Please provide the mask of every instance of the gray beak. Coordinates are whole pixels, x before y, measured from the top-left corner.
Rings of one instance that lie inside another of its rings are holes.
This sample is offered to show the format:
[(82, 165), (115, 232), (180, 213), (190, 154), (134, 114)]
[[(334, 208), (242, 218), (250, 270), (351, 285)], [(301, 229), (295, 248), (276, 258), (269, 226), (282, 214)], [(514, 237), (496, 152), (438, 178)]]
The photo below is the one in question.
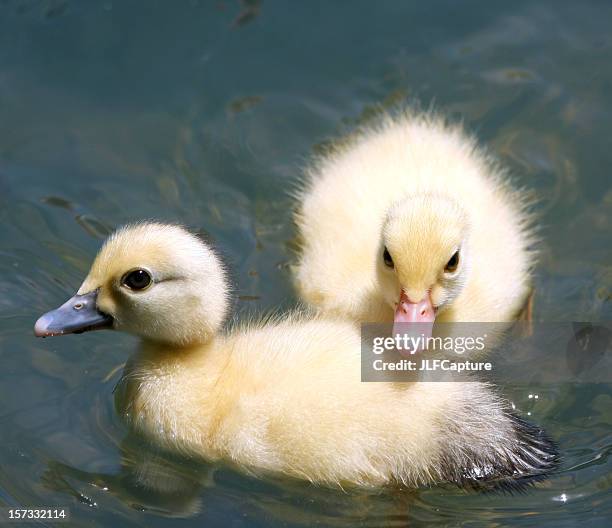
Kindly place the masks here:
[(48, 312), (41, 316), (36, 322), (34, 328), (34, 332), (37, 337), (44, 337), (76, 333), (112, 327), (113, 322), (113, 318), (101, 312), (97, 309), (96, 302), (98, 291), (96, 290), (83, 295), (75, 295), (57, 309)]

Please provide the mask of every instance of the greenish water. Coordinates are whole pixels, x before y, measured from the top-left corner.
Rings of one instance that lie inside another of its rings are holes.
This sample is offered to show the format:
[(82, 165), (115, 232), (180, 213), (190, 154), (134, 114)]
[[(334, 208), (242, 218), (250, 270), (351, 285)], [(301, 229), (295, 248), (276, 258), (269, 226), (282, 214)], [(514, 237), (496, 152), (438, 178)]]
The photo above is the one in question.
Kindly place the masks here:
[[(558, 440), (565, 462), (549, 481), (522, 495), (484, 495), (443, 488), (411, 492), (343, 493), (285, 481), (259, 481), (221, 467), (195, 466), (147, 452), (138, 440), (131, 439), (112, 409), (112, 390), (135, 341), (127, 336), (104, 332), (44, 341), (33, 338), (32, 325), (38, 315), (73, 295), (106, 233), (134, 219), (151, 218), (178, 221), (210, 233), (234, 267), (241, 313), (294, 304), (287, 265), (291, 258), (290, 183), (311, 151), (372, 113), (374, 106), (418, 99), (465, 121), (515, 172), (520, 182), (538, 191), (543, 238), (541, 263), (537, 271), (535, 317), (543, 321), (612, 320), (612, 273), (612, 133), (612, 5), (605, 2), (366, 2), (140, 2), (0, 1), (0, 435), (0, 505), (69, 506), (74, 524), (93, 526), (171, 526), (229, 526), (607, 526), (612, 518), (612, 397), (609, 384), (508, 384), (503, 393)], [(533, 370), (551, 367), (534, 359)]]

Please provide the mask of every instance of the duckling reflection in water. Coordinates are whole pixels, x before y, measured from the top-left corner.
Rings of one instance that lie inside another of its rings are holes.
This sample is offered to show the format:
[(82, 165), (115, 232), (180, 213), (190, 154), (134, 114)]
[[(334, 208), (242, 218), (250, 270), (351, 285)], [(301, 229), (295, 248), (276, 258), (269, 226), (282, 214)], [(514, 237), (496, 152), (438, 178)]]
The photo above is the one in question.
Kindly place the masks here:
[[(184, 459), (180, 457), (173, 457), (170, 453), (159, 451), (136, 435), (130, 434), (121, 443), (121, 469), (116, 473), (88, 472), (57, 461), (51, 461), (41, 480), (46, 487), (72, 495), (77, 501), (93, 506), (99, 506), (100, 493), (109, 493), (136, 509), (173, 517), (190, 517), (199, 513), (202, 508), (201, 489), (212, 485), (214, 468), (203, 464), (196, 464), (193, 459)], [(89, 489), (77, 489), (73, 481), (89, 484)]]
[(47, 489), (73, 496), (79, 502), (105, 510), (117, 508), (108, 496), (112, 496), (131, 508), (156, 515), (174, 518), (190, 518), (198, 516), (204, 525), (208, 519), (214, 525), (218, 524), (219, 508), (236, 508), (236, 502), (227, 498), (240, 497), (240, 510), (245, 519), (265, 519), (267, 524), (273, 519), (283, 523), (310, 525), (316, 523), (327, 526), (354, 526), (355, 519), (395, 518), (407, 521), (416, 493), (403, 490), (395, 490), (382, 494), (375, 489), (335, 490), (310, 486), (300, 481), (288, 478), (270, 478), (263, 481), (210, 464), (157, 449), (136, 435), (128, 434), (120, 444), (121, 466), (117, 472), (90, 472), (56, 461), (51, 461), (41, 480)]
[(76, 296), (35, 322), (37, 336), (50, 336), (104, 328), (122, 330), (142, 337), (139, 351), (128, 361), (117, 395), (116, 406), (134, 432), (141, 433), (166, 449), (212, 461), (225, 461), (245, 471), (258, 474), (279, 474), (335, 487), (399, 485), (412, 488), (446, 482), (475, 487), (488, 480), (511, 488), (543, 478), (557, 464), (557, 450), (544, 431), (517, 418), (488, 385), (479, 382), (409, 383), (400, 389), (393, 383), (361, 383), (360, 378), (360, 332), (352, 322), (293, 314), (260, 324), (252, 322), (224, 333), (220, 330), (229, 307), (227, 274), (212, 248), (179, 226), (145, 223), (125, 227), (110, 237), (101, 249)]

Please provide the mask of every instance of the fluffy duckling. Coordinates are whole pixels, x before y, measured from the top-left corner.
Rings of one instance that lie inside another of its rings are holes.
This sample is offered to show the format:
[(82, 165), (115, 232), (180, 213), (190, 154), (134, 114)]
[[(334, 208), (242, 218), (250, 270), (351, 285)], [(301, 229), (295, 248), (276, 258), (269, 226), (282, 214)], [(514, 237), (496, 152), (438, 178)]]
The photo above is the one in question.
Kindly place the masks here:
[(320, 309), (364, 322), (418, 322), (430, 330), (435, 322), (507, 322), (516, 319), (530, 292), (530, 273), (534, 258), (530, 247), (532, 237), (525, 193), (511, 188), (504, 171), (457, 126), (451, 126), (435, 116), (405, 113), (395, 118), (387, 116), (382, 122), (355, 135), (328, 155), (320, 158), (306, 170), (306, 182), (298, 194), (300, 203), (296, 215), (301, 251), (295, 270), (295, 283), (302, 298)]
[(225, 460), (247, 471), (282, 474), (321, 484), (375, 486), (397, 483), (412, 487), (443, 482), (474, 484), (493, 478), (509, 485), (542, 477), (556, 462), (555, 448), (543, 432), (512, 415), (485, 383), (414, 383), (402, 385), (360, 382), (360, 333), (353, 323), (294, 315), (264, 324), (253, 324), (225, 333), (219, 332), (229, 307), (227, 274), (212, 248), (179, 226), (148, 223), (123, 228), (110, 237), (101, 249), (78, 293), (61, 307), (42, 316), (34, 327), (40, 337), (107, 328), (129, 332), (143, 339), (139, 350), (127, 364), (117, 392), (116, 406), (131, 427), (166, 448), (214, 461)]

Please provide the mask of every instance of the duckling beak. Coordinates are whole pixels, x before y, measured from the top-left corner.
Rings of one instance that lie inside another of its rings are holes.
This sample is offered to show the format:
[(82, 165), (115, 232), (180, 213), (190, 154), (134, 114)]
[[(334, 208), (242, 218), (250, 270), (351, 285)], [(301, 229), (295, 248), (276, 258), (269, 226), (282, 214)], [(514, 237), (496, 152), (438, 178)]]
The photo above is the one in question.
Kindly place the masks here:
[[(393, 330), (393, 335), (415, 334), (422, 335), (427, 338), (432, 336), (435, 312), (429, 291), (419, 302), (413, 302), (403, 290), (402, 291), (395, 312)], [(417, 348), (413, 353), (418, 351)]]
[(410, 299), (403, 289), (395, 312), (394, 323), (422, 323), (433, 324), (435, 317), (435, 312), (429, 291), (420, 301), (415, 302)]
[(37, 337), (55, 336), (73, 333), (80, 333), (88, 331), (106, 328), (111, 328), (113, 323), (113, 318), (108, 315), (101, 312), (97, 309), (96, 303), (98, 291), (94, 291), (81, 295), (75, 295), (57, 309), (50, 311), (41, 316), (36, 322), (34, 328), (34, 332)]

